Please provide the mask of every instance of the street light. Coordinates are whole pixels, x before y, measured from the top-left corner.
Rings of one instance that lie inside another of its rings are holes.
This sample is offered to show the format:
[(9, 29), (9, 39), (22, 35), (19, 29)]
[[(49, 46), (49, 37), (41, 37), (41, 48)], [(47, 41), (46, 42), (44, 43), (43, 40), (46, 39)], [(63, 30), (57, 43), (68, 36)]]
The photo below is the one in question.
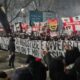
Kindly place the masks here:
[(25, 13), (24, 8), (22, 8), (21, 11), (23, 13)]
[(25, 23), (26, 21), (25, 9), (23, 7), (21, 10), (22, 17), (24, 20)]

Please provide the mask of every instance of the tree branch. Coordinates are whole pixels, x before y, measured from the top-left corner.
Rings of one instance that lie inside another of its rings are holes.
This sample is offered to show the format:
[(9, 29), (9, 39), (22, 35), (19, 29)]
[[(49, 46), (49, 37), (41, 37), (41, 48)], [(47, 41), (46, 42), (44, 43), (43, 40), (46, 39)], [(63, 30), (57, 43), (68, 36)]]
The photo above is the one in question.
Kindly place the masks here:
[[(9, 23), (11, 23), (13, 21), (19, 16), (21, 9), (20, 10), (16, 15)], [(29, 2), (25, 4), (22, 8), (24, 8), (28, 6), (33, 0), (30, 0)]]
[(9, 3), (7, 5), (7, 9), (8, 9), (11, 3), (11, 0), (9, 0)]
[(6, 14), (7, 16), (7, 0), (4, 0), (4, 6)]
[(16, 15), (9, 23), (11, 23), (13, 21), (19, 16), (20, 12), (20, 10)]

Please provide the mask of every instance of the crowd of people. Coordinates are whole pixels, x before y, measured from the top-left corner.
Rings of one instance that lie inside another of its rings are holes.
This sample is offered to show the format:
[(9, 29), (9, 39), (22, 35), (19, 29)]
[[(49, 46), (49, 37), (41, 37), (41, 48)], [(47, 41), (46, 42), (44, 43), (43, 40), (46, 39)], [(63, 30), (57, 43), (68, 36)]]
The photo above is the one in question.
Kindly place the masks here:
[[(6, 72), (0, 71), (0, 80), (46, 80), (47, 76), (47, 71), (49, 71), (49, 74), (50, 80), (80, 80), (80, 53), (79, 49), (75, 47), (71, 47), (71, 46), (66, 44), (65, 46), (64, 44), (65, 50), (65, 56), (54, 57), (53, 58), (50, 54), (48, 47), (47, 46), (47, 51), (43, 51), (43, 57), (42, 59), (35, 57), (31, 55), (27, 55), (25, 63), (29, 65), (27, 67), (19, 68), (21, 69), (16, 69), (12, 76), (10, 77), (8, 76)], [(60, 40), (58, 39), (65, 40), (65, 39), (72, 40), (79, 40), (80, 42), (80, 36), (78, 35), (68, 36), (60, 35), (52, 37), (48, 34), (49, 32), (50, 31), (46, 32), (48, 31), (44, 32), (38, 35), (33, 32), (31, 32), (30, 36), (29, 34), (25, 34), (21, 35), (14, 34), (16, 38), (18, 35), (18, 37), (23, 38), (29, 38), (31, 40)], [(9, 54), (9, 64), (10, 68), (14, 68), (15, 66), (14, 67), (15, 55), (15, 41), (13, 37), (11, 37), (8, 48), (10, 56)], [(5, 30), (7, 33), (11, 33), (10, 27), (8, 22), (7, 19), (6, 15), (0, 7), (0, 20), (3, 25)], [(3, 6), (1, 5), (0, 5), (1, 8)], [(6, 37), (5, 34), (4, 36)], [(8, 34), (7, 37), (9, 36)]]
[[(40, 58), (35, 57), (31, 55), (27, 55), (26, 59), (25, 64), (29, 64), (28, 65), (27, 67), (19, 68), (21, 69), (16, 69), (16, 70), (11, 77), (8, 77), (6, 73), (5, 72), (0, 72), (0, 78), (4, 78), (4, 80), (10, 80), (8, 79), (15, 80), (46, 80), (47, 76), (47, 71), (49, 71), (49, 74), (50, 80), (80, 80), (80, 52), (78, 48), (76, 47), (72, 47), (68, 44), (64, 44), (65, 54), (65, 56), (62, 56), (62, 55), (58, 57), (52, 57), (49, 51), (49, 49), (47, 46), (46, 51), (43, 51), (43, 57), (42, 59)], [(10, 48), (9, 51), (10, 49), (10, 54), (14, 53), (14, 49), (11, 50)], [(14, 40), (12, 38), (11, 39), (14, 43)], [(14, 62), (13, 60), (12, 64)], [(14, 67), (13, 64), (12, 67)], [(6, 77), (5, 75), (6, 74)]]
[[(39, 34), (36, 32), (31, 32), (31, 34), (21, 33), (13, 33), (14, 37), (17, 37), (25, 39), (36, 40), (44, 40), (48, 41), (53, 40), (66, 40), (64, 39), (71, 40), (80, 41), (80, 35), (72, 34), (73, 35), (62, 34), (58, 34), (55, 36), (53, 36), (53, 37), (48, 34), (44, 33)], [(7, 34), (0, 34), (1, 37), (10, 37), (10, 34), (6, 35)], [(53, 33), (53, 35), (54, 35), (54, 34)]]

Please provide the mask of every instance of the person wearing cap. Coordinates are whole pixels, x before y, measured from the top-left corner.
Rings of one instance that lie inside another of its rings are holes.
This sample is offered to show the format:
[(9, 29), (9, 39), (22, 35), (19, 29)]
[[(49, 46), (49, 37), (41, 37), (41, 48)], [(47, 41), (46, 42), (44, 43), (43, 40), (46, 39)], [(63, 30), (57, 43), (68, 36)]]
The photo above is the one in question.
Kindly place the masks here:
[(35, 62), (34, 60), (31, 64), (30, 62), (29, 68), (30, 66), (32, 73), (34, 77), (34, 80), (46, 80), (47, 73), (46, 75), (46, 73), (47, 69), (43, 63), (41, 61), (43, 60), (41, 58), (35, 57)]
[(38, 57), (35, 57), (31, 55), (28, 55), (27, 61), (25, 61), (29, 64), (29, 68), (31, 72), (34, 77), (34, 80), (46, 80), (46, 73), (47, 69), (43, 63), (42, 64), (42, 59)]

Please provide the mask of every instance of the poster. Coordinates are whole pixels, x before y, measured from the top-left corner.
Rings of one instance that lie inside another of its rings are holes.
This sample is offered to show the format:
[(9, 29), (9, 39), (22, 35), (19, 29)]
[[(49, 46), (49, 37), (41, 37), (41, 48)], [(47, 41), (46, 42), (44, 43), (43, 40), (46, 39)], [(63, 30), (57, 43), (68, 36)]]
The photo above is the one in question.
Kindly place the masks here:
[(57, 19), (48, 19), (48, 25), (51, 31), (56, 31), (58, 26), (58, 22)]

